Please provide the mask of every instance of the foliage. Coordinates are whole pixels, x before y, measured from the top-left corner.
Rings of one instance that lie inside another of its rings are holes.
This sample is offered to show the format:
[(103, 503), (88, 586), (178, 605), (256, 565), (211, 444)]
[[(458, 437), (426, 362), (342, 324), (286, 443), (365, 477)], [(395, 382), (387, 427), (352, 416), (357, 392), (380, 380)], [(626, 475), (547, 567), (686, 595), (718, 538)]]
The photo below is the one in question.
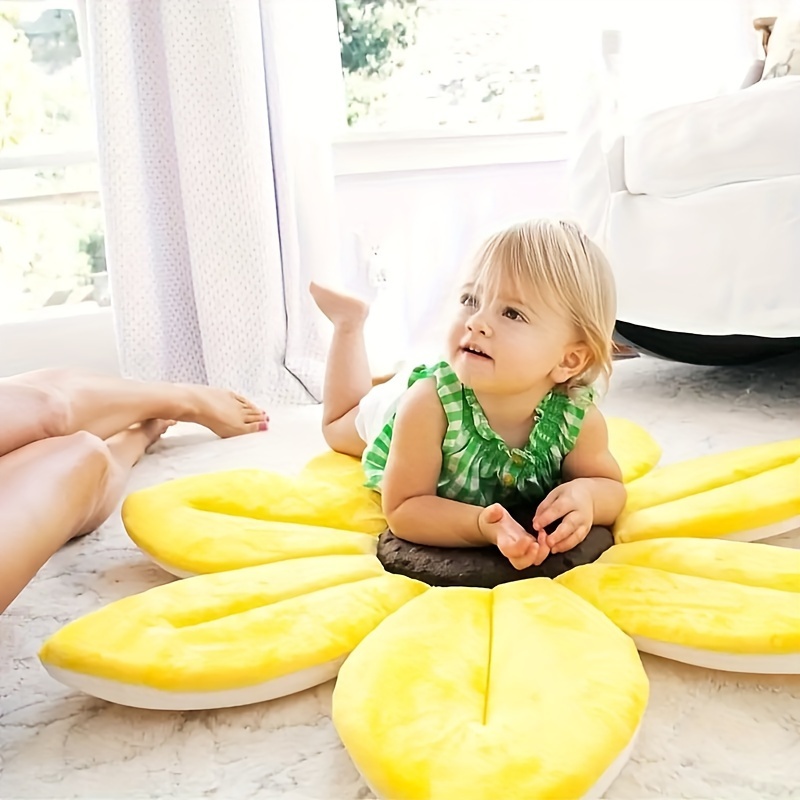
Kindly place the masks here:
[(85, 238), (80, 242), (80, 250), (87, 255), (92, 273), (106, 272), (105, 240), (103, 231), (98, 229), (93, 231)]
[(390, 72), (395, 63), (398, 53), (413, 43), (416, 19), (421, 6), (420, 0), (336, 0), (337, 4), (341, 58), (344, 73), (348, 108), (348, 124), (352, 125), (363, 115), (367, 114), (372, 103), (381, 95), (380, 80)]
[(71, 9), (52, 8), (43, 10), (35, 22), (20, 26), (28, 37), (33, 60), (40, 63), (50, 71), (55, 71), (71, 63), (80, 56), (79, 37), (76, 17)]
[(357, 0), (337, 0), (342, 66), (346, 72), (364, 71), (368, 74), (376, 74), (389, 63), (396, 49), (406, 48), (412, 41), (411, 27), (418, 7), (417, 0), (368, 0), (364, 2)]
[(0, 206), (0, 312), (17, 310), (21, 307), (37, 308), (47, 304), (55, 292), (68, 292), (87, 285), (91, 267), (91, 256), (80, 248), (80, 244), (87, 231), (96, 230), (102, 223), (101, 214), (96, 204), (52, 204), (27, 203), (16, 206)]

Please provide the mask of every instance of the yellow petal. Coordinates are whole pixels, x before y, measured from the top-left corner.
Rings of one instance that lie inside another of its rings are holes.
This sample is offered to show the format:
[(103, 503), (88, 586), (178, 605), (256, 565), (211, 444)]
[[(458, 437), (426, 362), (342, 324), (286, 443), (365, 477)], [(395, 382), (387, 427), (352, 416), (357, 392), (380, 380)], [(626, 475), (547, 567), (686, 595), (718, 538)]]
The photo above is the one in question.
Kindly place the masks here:
[(222, 571), (294, 558), (331, 554), (374, 554), (376, 547), (375, 536), (386, 528), (377, 493), (355, 486), (344, 492), (340, 486), (307, 476), (288, 476), (256, 470), (239, 470), (183, 478), (131, 494), (123, 504), (122, 515), (126, 530), (134, 542), (167, 570), (179, 576)]
[(334, 690), (333, 719), (340, 736), (359, 770), (379, 797), (416, 799), (582, 798), (593, 786), (599, 795), (622, 767), (648, 700), (647, 680), (632, 642), (591, 607), (545, 578), (506, 584), (491, 590), (464, 588), (433, 589), (405, 606), (365, 639), (345, 663)]
[(558, 577), (556, 581), (590, 602), (636, 641), (641, 650), (702, 666), (748, 672), (792, 673), (800, 671), (800, 552), (764, 545), (686, 539), (667, 542), (641, 542), (614, 547), (593, 564), (576, 568)]
[(297, 560), (198, 577), (162, 586), (121, 600), (65, 626), (45, 643), (39, 655), (47, 670), (64, 683), (112, 701), (148, 708), (212, 708), (260, 701), (331, 679), (344, 659), (364, 636), (396, 609), (428, 588), (422, 583), (386, 573), (374, 556), (330, 556)]
[(715, 537), (730, 536), (749, 541), (776, 535), (800, 526), (800, 439), (703, 457), (657, 469), (629, 485), (626, 507), (614, 526), (615, 541), (624, 542), (673, 536), (694, 537)]
[(301, 475), (311, 477), (315, 479), (337, 484), (343, 487), (361, 489), (366, 479), (360, 459), (332, 451), (328, 451), (315, 457), (302, 468)]
[(623, 482), (627, 484), (650, 472), (660, 459), (662, 452), (661, 448), (651, 435), (640, 426), (628, 420), (620, 418), (608, 418), (607, 422), (610, 451), (620, 465), (623, 477)]
[(654, 540), (647, 540), (614, 546), (602, 554), (596, 563), (619, 564), (653, 568), (677, 574), (735, 583), (743, 585), (800, 593), (800, 551), (766, 544), (746, 543), (715, 539), (697, 539), (666, 538)]

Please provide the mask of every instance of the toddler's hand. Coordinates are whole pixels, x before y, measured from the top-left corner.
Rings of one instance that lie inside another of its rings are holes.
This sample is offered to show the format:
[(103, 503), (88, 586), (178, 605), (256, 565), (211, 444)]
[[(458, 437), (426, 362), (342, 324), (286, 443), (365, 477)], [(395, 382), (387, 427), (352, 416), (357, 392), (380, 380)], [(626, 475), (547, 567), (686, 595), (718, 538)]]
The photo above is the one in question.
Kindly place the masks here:
[(551, 553), (560, 553), (568, 551), (585, 539), (593, 524), (594, 507), (591, 494), (581, 479), (576, 479), (555, 488), (539, 506), (533, 521), (534, 530), (538, 531), (540, 536), (544, 533), (546, 527), (557, 520), (562, 520), (554, 532), (545, 538)]
[(481, 511), (478, 522), (480, 531), (486, 540), (496, 545), (518, 571), (533, 565), (540, 565), (550, 553), (544, 532), (540, 533), (538, 539), (524, 530), (511, 516), (507, 510), (499, 504), (494, 504)]

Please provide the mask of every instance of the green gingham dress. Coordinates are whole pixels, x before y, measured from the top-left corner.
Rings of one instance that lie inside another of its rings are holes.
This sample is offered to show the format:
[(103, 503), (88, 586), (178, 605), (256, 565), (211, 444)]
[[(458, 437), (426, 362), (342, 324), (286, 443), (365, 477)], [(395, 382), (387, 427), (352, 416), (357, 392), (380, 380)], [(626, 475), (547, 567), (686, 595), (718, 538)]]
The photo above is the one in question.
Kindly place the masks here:
[[(575, 445), (587, 409), (595, 399), (592, 388), (584, 387), (565, 392), (553, 389), (541, 402), (534, 413), (535, 423), (527, 444), (522, 448), (510, 448), (492, 429), (473, 391), (461, 383), (452, 368), (444, 361), (432, 366), (419, 366), (411, 372), (408, 387), (423, 378), (433, 378), (447, 419), (447, 427), (442, 446), (443, 457), (437, 492), (438, 496), (475, 505), (486, 506), (496, 502), (505, 505), (523, 503), (538, 504), (560, 483), (562, 462)], [(387, 461), (394, 425), (394, 415), (385, 425), (373, 443), (365, 449), (362, 461), (367, 480), (364, 486), (379, 491)]]

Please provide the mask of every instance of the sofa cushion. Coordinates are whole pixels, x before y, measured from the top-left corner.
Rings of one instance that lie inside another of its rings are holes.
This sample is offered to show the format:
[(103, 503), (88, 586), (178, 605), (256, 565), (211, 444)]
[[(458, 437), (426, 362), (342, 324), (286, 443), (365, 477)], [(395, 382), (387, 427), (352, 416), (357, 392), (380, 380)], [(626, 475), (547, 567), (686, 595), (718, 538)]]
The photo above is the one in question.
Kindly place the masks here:
[(754, 181), (800, 174), (800, 76), (791, 76), (779, 81), (762, 81), (748, 88), (703, 101), (666, 109), (644, 117), (625, 137), (625, 182), (629, 192), (660, 197), (678, 197), (737, 182)]

